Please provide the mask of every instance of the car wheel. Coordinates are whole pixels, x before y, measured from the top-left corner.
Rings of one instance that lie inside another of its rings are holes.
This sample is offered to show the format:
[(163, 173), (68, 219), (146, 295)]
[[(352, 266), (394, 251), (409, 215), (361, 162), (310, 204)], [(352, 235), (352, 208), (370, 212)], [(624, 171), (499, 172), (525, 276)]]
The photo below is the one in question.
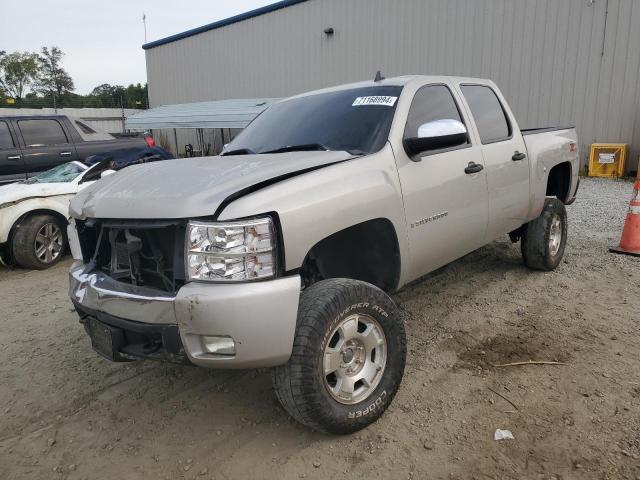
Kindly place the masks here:
[(22, 267), (42, 270), (55, 265), (62, 257), (66, 249), (67, 241), (65, 227), (61, 221), (54, 216), (43, 214), (38, 214), (26, 218), (19, 223), (15, 230), (12, 240), (12, 255), (15, 262)]
[(521, 250), (525, 263), (529, 268), (546, 271), (554, 270), (559, 264), (563, 257), (567, 239), (567, 216), (565, 205), (556, 198), (547, 198), (542, 212), (539, 217), (525, 225), (521, 241)]
[(364, 282), (346, 279), (333, 279), (319, 282), (306, 289), (301, 296), (292, 355), (288, 363), (273, 370), (273, 385), (278, 398), (285, 409), (294, 419), (314, 429), (331, 433), (344, 434), (360, 430), (377, 420), (389, 405), (398, 390), (403, 375), (406, 356), (406, 342), (404, 326), (397, 307), (382, 290)]

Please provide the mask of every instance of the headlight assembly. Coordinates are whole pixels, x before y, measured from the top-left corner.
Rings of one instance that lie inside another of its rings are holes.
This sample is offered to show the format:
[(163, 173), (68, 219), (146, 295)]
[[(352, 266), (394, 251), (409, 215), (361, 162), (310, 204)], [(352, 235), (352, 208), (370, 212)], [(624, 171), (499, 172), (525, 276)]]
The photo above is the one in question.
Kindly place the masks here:
[(274, 225), (270, 217), (243, 221), (206, 223), (194, 221), (189, 222), (187, 230), (186, 247), (187, 280), (210, 281), (219, 282), (257, 280), (273, 277), (275, 272), (276, 258)]

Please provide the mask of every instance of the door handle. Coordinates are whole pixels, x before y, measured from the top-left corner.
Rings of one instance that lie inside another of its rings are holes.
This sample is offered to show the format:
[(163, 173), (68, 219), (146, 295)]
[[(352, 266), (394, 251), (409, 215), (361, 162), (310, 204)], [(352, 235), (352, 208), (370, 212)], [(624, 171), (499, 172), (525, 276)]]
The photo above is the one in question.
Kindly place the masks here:
[(526, 158), (526, 154), (518, 151), (515, 151), (512, 157), (513, 162), (514, 161), (518, 161), (522, 160)]
[(61, 152), (60, 155), (62, 157), (70, 157), (72, 153), (70, 152)]
[(16, 161), (21, 159), (21, 155), (16, 155), (12, 156), (7, 156), (7, 160)]
[(483, 170), (483, 168), (484, 168), (482, 164), (477, 164), (471, 161), (465, 169), (465, 174), (470, 174), (477, 173)]

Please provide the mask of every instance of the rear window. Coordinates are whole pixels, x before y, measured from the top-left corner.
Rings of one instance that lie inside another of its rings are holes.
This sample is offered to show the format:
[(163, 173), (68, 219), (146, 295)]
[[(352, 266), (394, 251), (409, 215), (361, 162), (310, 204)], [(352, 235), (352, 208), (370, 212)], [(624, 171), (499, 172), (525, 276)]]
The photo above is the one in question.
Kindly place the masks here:
[(103, 131), (99, 128), (92, 125), (83, 119), (72, 117), (68, 117), (72, 125), (82, 140), (87, 141), (91, 141), (112, 140), (115, 138), (113, 136)]
[(511, 135), (511, 129), (503, 108), (498, 98), (495, 93), (490, 87), (479, 85), (462, 85), (461, 89), (470, 108), (478, 129), (483, 144), (485, 144), (508, 139)]
[(6, 149), (14, 147), (14, 143), (11, 136), (7, 123), (3, 121), (0, 121), (0, 149)]
[(56, 120), (48, 119), (34, 119), (32, 120), (19, 120), (18, 125), (26, 146), (33, 146), (54, 145), (67, 143), (67, 138), (61, 126)]
[(94, 130), (86, 124), (80, 121), (76, 120), (75, 122), (78, 127), (83, 133), (88, 134), (93, 134), (97, 132)]

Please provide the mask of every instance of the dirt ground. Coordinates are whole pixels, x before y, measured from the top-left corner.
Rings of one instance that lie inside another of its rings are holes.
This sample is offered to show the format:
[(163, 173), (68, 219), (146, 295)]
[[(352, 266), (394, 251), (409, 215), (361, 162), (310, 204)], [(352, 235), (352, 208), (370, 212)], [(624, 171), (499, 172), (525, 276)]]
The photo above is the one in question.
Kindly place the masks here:
[[(570, 236), (564, 263), (553, 273), (530, 272), (522, 264), (518, 246), (507, 241), (495, 242), (394, 295), (407, 323), (409, 350), (404, 381), (395, 401), (380, 421), (358, 434), (340, 437), (314, 433), (288, 419), (271, 391), (269, 371), (228, 372), (146, 362), (111, 364), (94, 354), (66, 296), (68, 260), (48, 271), (0, 270), (0, 479), (253, 479), (388, 478), (399, 479), (640, 479), (640, 258), (608, 254), (607, 247), (617, 241), (633, 186), (628, 182), (583, 180), (578, 202), (569, 208)], [(560, 361), (567, 365), (537, 365), (498, 368), (491, 365), (526, 360)], [(497, 442), (492, 438), (497, 428), (512, 430), (515, 440)]]

